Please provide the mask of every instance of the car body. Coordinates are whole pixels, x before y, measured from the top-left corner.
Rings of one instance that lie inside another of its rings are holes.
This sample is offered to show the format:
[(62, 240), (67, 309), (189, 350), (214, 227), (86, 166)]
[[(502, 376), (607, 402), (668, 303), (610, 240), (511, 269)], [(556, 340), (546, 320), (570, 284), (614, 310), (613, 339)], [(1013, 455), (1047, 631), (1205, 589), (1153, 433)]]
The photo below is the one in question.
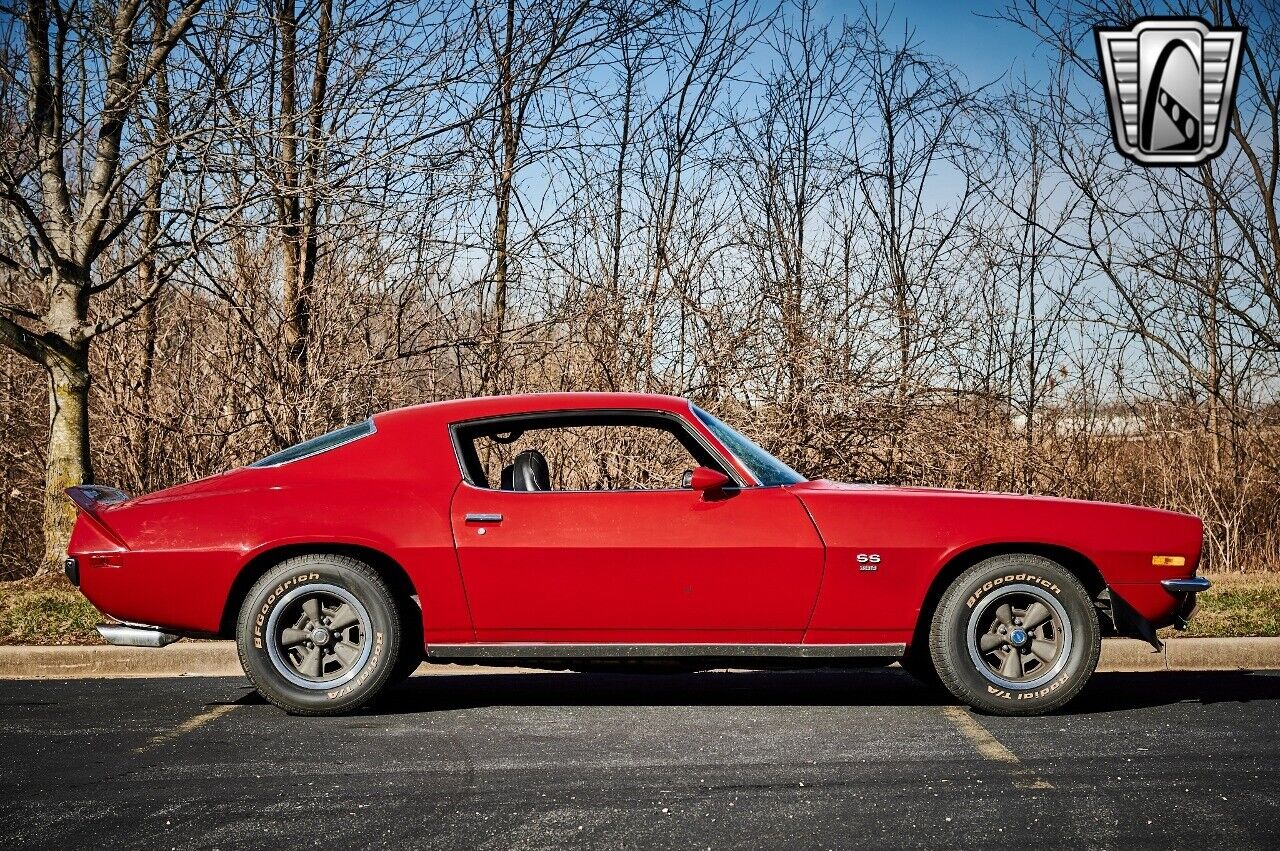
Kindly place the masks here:
[[(413, 598), (412, 642), (430, 659), (494, 663), (616, 658), (709, 660), (755, 656), (763, 661), (910, 657), (924, 646), (930, 616), (951, 581), (982, 560), (1015, 553), (1049, 559), (1079, 579), (1109, 630), (1155, 640), (1154, 629), (1184, 619), (1204, 581), (1195, 579), (1204, 534), (1198, 517), (1157, 509), (1036, 496), (804, 480), (685, 399), (647, 394), (574, 393), (505, 396), (442, 402), (395, 410), (252, 465), (136, 498), (93, 485), (70, 490), (81, 510), (68, 550), (68, 571), (95, 607), (128, 626), (108, 636), (127, 643), (165, 643), (165, 636), (232, 636), (248, 590), (275, 564), (309, 552), (341, 554), (371, 566), (398, 599)], [(545, 474), (545, 466), (507, 464), (500, 484), (479, 464), (477, 443), (615, 424), (654, 429), (689, 449), (696, 471), (680, 486), (607, 490), (514, 489), (511, 476)]]

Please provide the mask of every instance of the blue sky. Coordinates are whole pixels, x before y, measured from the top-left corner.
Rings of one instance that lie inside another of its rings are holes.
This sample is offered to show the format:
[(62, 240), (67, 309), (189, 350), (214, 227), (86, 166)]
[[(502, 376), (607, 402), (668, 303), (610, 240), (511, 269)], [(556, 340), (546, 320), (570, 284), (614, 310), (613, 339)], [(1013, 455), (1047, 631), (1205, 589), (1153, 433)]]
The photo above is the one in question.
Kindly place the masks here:
[[(914, 28), (923, 50), (949, 61), (963, 71), (972, 83), (986, 83), (1002, 76), (1012, 68), (1019, 77), (1024, 69), (1033, 79), (1041, 75), (1047, 55), (1035, 37), (1018, 26), (990, 19), (1006, 5), (1007, 0), (964, 2), (948, 2), (944, 0), (902, 0), (895, 4), (881, 4), (880, 13), (895, 22), (892, 32), (901, 33), (904, 22)], [(818, 8), (821, 14), (836, 19), (860, 14), (860, 4), (847, 0), (827, 0)]]

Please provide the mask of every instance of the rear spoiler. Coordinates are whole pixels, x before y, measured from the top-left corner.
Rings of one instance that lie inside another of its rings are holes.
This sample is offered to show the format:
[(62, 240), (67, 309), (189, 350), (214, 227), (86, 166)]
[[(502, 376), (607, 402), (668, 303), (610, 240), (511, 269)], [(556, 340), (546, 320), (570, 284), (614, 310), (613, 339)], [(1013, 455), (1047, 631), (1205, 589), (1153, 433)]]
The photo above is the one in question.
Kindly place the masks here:
[(126, 492), (115, 488), (96, 485), (82, 485), (66, 488), (65, 493), (77, 507), (81, 515), (85, 517), (111, 541), (125, 550), (128, 546), (101, 516), (99, 509), (122, 502), (130, 498)]

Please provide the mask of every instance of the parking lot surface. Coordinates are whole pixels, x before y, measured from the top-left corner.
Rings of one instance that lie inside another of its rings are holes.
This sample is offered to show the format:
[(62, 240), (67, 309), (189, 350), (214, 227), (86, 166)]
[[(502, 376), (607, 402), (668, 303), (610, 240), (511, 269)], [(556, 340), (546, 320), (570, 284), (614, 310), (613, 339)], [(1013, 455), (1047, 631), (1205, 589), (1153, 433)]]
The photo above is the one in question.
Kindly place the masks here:
[(293, 718), (262, 702), (243, 679), (0, 681), (0, 847), (308, 848), (650, 848), (1045, 847), (1280, 848), (1280, 672), (1098, 674), (1079, 700), (1058, 716), (1024, 719), (980, 716), (948, 703), (896, 669), (678, 674), (442, 673), (412, 678), (363, 714), (338, 718)]

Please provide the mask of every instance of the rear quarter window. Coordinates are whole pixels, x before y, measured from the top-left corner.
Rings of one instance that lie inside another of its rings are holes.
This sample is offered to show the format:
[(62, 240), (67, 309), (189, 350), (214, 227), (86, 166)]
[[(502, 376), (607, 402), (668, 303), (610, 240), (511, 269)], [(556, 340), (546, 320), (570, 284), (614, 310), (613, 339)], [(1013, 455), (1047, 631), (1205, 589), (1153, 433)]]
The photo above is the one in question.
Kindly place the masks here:
[(277, 466), (322, 453), (374, 433), (375, 429), (372, 418), (362, 422), (344, 427), (294, 445), (268, 456), (249, 465), (254, 468)]

